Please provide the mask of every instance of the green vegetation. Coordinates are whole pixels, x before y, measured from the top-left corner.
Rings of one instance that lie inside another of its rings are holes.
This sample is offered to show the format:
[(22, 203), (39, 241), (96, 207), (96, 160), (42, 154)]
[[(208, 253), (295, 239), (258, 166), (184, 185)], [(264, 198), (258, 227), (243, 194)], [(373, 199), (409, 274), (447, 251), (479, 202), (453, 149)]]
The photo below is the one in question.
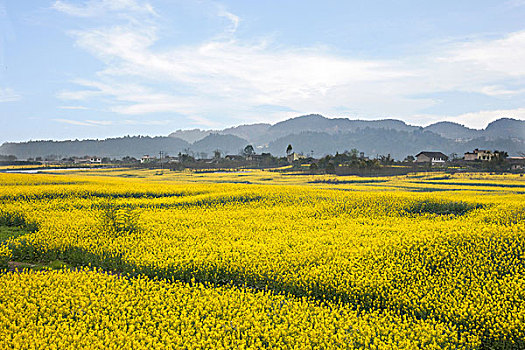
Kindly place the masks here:
[(431, 200), (424, 200), (411, 203), (409, 207), (405, 209), (406, 212), (412, 214), (422, 214), (429, 213), (427, 214), (446, 215), (463, 215), (474, 209), (479, 209), (483, 207), (483, 204), (460, 202), (462, 201), (453, 201)]
[(28, 232), (23, 229), (19, 227), (17, 227), (7, 226), (1, 225), (0, 228), (0, 243), (5, 241), (9, 239), (10, 238), (16, 238), (27, 233)]

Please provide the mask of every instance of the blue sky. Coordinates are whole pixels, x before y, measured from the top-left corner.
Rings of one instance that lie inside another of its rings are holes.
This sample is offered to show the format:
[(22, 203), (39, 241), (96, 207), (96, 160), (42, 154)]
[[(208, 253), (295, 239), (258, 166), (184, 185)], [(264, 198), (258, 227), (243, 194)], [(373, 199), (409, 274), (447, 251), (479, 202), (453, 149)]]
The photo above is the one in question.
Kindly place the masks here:
[(0, 142), (45, 139), (101, 138), (128, 135), (166, 135), (178, 129), (195, 128), (211, 129), (256, 122), (275, 122), (303, 114), (319, 113), (329, 117), (344, 117), (364, 119), (397, 118), (415, 125), (426, 125), (439, 120), (455, 121), (470, 127), (483, 128), (491, 121), (501, 117), (525, 118), (525, 0), (492, 1), (322, 1), (88, 0), (40, 0), (36, 1), (0, 0)]

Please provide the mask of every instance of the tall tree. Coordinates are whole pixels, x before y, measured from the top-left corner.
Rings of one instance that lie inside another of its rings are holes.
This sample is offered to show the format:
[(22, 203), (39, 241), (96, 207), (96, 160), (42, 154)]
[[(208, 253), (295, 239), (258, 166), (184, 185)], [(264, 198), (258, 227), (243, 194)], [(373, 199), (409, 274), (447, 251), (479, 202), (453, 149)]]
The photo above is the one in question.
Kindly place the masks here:
[(243, 153), (243, 155), (246, 156), (250, 156), (254, 154), (255, 154), (255, 153), (254, 149), (252, 145), (248, 145), (244, 148)]

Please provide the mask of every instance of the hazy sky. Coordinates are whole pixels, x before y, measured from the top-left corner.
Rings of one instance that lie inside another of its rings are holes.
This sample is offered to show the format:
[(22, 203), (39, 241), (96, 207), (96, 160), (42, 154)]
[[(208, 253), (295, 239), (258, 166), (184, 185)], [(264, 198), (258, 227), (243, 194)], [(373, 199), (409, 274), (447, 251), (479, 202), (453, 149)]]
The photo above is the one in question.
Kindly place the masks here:
[(437, 120), (451, 120), (479, 129), (499, 117), (525, 118), (525, 0), (495, 1), (320, 1), (90, 0), (0, 0), (0, 142), (42, 139), (100, 138), (131, 134), (166, 135), (180, 128), (217, 128), (255, 122), (274, 122), (302, 114), (319, 113), (329, 117), (344, 117), (366, 119), (397, 118), (416, 125), (426, 125)]

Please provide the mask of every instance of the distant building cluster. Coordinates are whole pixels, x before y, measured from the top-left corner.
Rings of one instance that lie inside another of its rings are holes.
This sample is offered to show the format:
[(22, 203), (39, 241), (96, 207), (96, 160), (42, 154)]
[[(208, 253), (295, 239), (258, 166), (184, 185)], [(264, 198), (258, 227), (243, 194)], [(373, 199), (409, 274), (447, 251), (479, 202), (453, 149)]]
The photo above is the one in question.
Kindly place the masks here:
[(490, 161), (494, 159), (494, 158), (498, 158), (502, 156), (502, 152), (496, 151), (493, 152), (489, 150), (482, 150), (476, 149), (472, 152), (466, 152), (464, 155), (464, 160), (467, 161), (473, 161), (477, 160), (484, 161)]
[(74, 158), (74, 163), (77, 164), (100, 164), (102, 163), (102, 159), (98, 157), (86, 157), (82, 158)]
[[(464, 153), (463, 161), (491, 161), (495, 159), (506, 159), (506, 152), (475, 149), (471, 152)], [(441, 152), (435, 151), (422, 151), (416, 155), (415, 163), (430, 163), (435, 164), (444, 163), (449, 159), (446, 155)]]
[[(219, 149), (214, 150), (212, 156), (205, 152), (193, 152), (188, 148), (174, 156), (169, 156), (165, 151), (159, 151), (158, 157), (146, 154), (137, 159), (128, 155), (121, 159), (113, 159), (94, 156), (70, 157), (61, 159), (57, 156), (37, 157), (36, 159), (28, 158), (28, 162), (35, 161), (48, 166), (54, 164), (83, 164), (87, 165), (112, 164), (135, 164), (142, 167), (157, 167), (175, 170), (188, 168), (195, 169), (201, 169), (217, 167), (258, 167), (262, 168), (279, 167), (290, 165), (295, 169), (309, 169), (313, 171), (324, 171), (338, 174), (342, 172), (344, 167), (351, 169), (375, 169), (374, 171), (382, 167), (396, 166), (409, 169), (408, 164), (415, 163), (411, 168), (418, 169), (426, 169), (428, 164), (444, 168), (449, 167), (466, 170), (471, 169), (521, 170), (525, 169), (525, 158), (522, 153), (520, 157), (509, 157), (506, 151), (476, 149), (464, 153), (463, 158), (454, 152), (449, 156), (439, 151), (421, 151), (415, 156), (409, 155), (402, 161), (397, 161), (389, 155), (378, 155), (372, 160), (356, 148), (333, 155), (329, 154), (318, 158), (313, 158), (314, 150), (306, 154), (294, 151), (290, 143), (286, 149), (286, 157), (273, 156), (269, 153), (256, 153), (253, 145), (248, 145), (237, 154), (226, 154)], [(3, 162), (16, 162), (16, 156), (4, 156)]]

